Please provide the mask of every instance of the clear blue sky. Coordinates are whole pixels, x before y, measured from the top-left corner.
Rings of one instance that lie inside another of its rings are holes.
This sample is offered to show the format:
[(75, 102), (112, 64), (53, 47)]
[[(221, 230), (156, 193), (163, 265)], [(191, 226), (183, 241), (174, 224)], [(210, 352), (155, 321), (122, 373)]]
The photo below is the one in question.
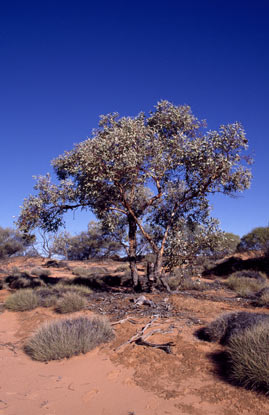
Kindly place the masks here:
[[(19, 215), (19, 205), (32, 191), (34, 183), (32, 176), (50, 172), (50, 160), (72, 148), (73, 144), (86, 138), (97, 125), (99, 114), (117, 111), (122, 115), (135, 115), (140, 111), (148, 111), (161, 99), (167, 99), (176, 104), (189, 104), (196, 115), (207, 120), (210, 130), (228, 122), (241, 121), (245, 128), (250, 145), (250, 153), (254, 155), (253, 178), (252, 188), (237, 199), (232, 199), (220, 196), (213, 199), (214, 215), (220, 219), (222, 229), (242, 235), (257, 226), (267, 226), (269, 219), (269, 145), (268, 132), (269, 110), (269, 0), (243, 1), (194, 0), (184, 1), (121, 1), (31, 2), (21, 1), (2, 2), (0, 9), (0, 47), (1, 51), (0, 80), (0, 127), (1, 149), (0, 175), (1, 183), (1, 205), (0, 226), (13, 226), (13, 216)], [(69, 215), (67, 229), (74, 233), (86, 228), (90, 215), (76, 213), (76, 221)]]

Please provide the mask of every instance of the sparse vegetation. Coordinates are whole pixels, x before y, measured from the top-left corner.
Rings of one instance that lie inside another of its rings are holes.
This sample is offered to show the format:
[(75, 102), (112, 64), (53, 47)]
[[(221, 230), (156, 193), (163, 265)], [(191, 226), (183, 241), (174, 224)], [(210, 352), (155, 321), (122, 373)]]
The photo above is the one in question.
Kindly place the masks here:
[(102, 318), (98, 317), (89, 318), (85, 317), (81, 317), (74, 319), (62, 319), (43, 325), (26, 343), (23, 350), (34, 360), (42, 361), (57, 360), (88, 352), (102, 343), (110, 341), (114, 336), (113, 331), (108, 321)]
[(229, 377), (235, 383), (248, 388), (263, 391), (268, 394), (269, 392), (269, 320), (267, 320), (259, 323), (236, 334), (229, 339), (227, 350), (229, 358)]
[(65, 294), (64, 294), (62, 298), (57, 302), (56, 309), (57, 312), (62, 314), (75, 312), (83, 309), (86, 307), (87, 303), (86, 299), (83, 297), (77, 292), (69, 292)]
[(22, 289), (24, 290), (19, 290), (13, 294), (7, 297), (6, 301), (5, 302), (5, 308), (6, 308), (11, 311), (26, 311), (31, 310), (39, 306), (40, 304), (40, 300), (37, 294), (31, 289)]

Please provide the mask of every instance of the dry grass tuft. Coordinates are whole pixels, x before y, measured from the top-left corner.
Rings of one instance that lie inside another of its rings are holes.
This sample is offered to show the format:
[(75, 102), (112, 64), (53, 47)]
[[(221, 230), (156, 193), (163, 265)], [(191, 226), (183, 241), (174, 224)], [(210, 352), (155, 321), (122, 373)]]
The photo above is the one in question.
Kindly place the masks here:
[(230, 338), (227, 349), (229, 366), (229, 378), (235, 383), (250, 389), (260, 390), (268, 394), (269, 392), (269, 320), (249, 328), (240, 333), (238, 333)]
[(57, 312), (62, 314), (75, 312), (83, 309), (86, 307), (87, 303), (86, 299), (82, 297), (79, 293), (75, 292), (66, 292), (68, 293), (64, 294), (62, 298), (57, 302), (56, 309)]
[(184, 278), (176, 276), (170, 276), (167, 281), (169, 286), (171, 290), (176, 290), (185, 291), (190, 290), (203, 291), (207, 289), (207, 285), (203, 282), (197, 279), (198, 280), (194, 280), (191, 278)]
[(247, 297), (252, 296), (266, 286), (267, 282), (266, 279), (261, 277), (260, 279), (251, 277), (242, 277), (237, 275), (237, 273), (233, 273), (225, 282), (225, 283), (228, 287), (229, 288), (235, 291), (236, 291), (236, 293), (242, 297)]
[(8, 297), (7, 298), (5, 302), (5, 308), (12, 311), (24, 311), (31, 310), (39, 306), (40, 304), (40, 300), (37, 294), (31, 289), (21, 289), (23, 290), (18, 290), (16, 293), (12, 294)]
[(51, 271), (48, 269), (47, 269), (40, 267), (36, 267), (34, 268), (30, 271), (31, 275), (40, 276), (38, 277), (43, 276), (47, 276), (51, 275)]
[(233, 313), (225, 314), (221, 316), (217, 319), (212, 322), (207, 326), (200, 329), (196, 332), (197, 336), (202, 340), (213, 342), (219, 342), (224, 345), (225, 345), (229, 342), (231, 337), (238, 334), (243, 332), (247, 329), (254, 327), (259, 324), (263, 323), (269, 325), (269, 315), (265, 314), (242, 312)]
[(57, 360), (88, 352), (102, 343), (110, 341), (114, 336), (113, 330), (107, 320), (99, 317), (95, 317), (90, 319), (86, 317), (80, 317), (75, 319), (62, 319), (44, 325), (28, 340), (24, 347), (24, 351), (34, 360), (42, 361)]

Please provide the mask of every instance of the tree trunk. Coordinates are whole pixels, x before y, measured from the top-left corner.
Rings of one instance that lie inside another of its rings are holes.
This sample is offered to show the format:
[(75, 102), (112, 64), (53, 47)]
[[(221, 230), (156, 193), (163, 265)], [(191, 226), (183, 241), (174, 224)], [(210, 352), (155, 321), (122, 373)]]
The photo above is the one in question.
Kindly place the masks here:
[(157, 286), (161, 286), (161, 282), (162, 268), (162, 262), (163, 256), (161, 252), (159, 252), (156, 256), (156, 258), (154, 266), (154, 279)]
[(136, 222), (132, 216), (133, 215), (128, 215), (129, 233), (129, 248), (128, 257), (130, 266), (131, 276), (131, 277), (133, 281), (133, 285), (135, 290), (140, 290), (141, 286), (137, 269), (136, 258), (137, 243), (136, 238), (137, 225)]

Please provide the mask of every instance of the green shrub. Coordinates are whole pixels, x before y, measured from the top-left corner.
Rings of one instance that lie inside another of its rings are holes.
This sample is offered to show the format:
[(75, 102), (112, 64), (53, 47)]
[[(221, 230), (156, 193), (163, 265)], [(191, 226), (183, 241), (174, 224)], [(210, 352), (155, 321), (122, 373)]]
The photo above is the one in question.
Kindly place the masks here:
[(40, 267), (36, 267), (31, 270), (31, 274), (37, 276), (47, 276), (51, 275), (51, 271), (48, 269), (47, 269)]
[(227, 349), (229, 361), (229, 376), (232, 381), (247, 388), (265, 391), (268, 395), (269, 391), (269, 323), (262, 322), (230, 338)]
[(56, 310), (57, 312), (62, 314), (74, 312), (79, 311), (86, 307), (87, 303), (87, 301), (79, 294), (75, 292), (69, 292), (65, 294), (64, 294), (62, 298), (57, 302)]
[(26, 343), (23, 350), (34, 360), (42, 361), (57, 360), (65, 358), (69, 358), (74, 355), (86, 353), (102, 343), (110, 341), (114, 336), (113, 331), (109, 323), (105, 320), (99, 317), (94, 317), (90, 319), (86, 317), (81, 317), (74, 319), (62, 319), (43, 325)]
[(38, 295), (31, 289), (24, 289), (22, 290), (18, 290), (16, 293), (12, 294), (8, 297), (7, 298), (5, 302), (5, 308), (6, 308), (12, 311), (24, 311), (31, 310), (39, 306), (40, 305), (40, 301)]

